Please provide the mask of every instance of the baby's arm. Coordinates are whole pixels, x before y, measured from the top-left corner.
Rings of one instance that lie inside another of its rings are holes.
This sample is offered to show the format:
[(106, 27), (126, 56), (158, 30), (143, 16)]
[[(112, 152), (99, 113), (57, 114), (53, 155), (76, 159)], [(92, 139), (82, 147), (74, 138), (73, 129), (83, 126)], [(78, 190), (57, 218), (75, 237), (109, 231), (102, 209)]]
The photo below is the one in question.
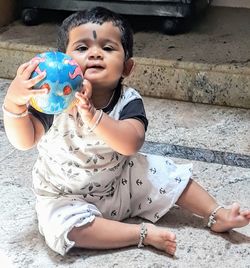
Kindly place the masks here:
[[(142, 122), (136, 119), (132, 119), (116, 120), (112, 118), (107, 114), (104, 113), (100, 122), (94, 131), (98, 135), (109, 144), (111, 148), (120, 153), (124, 155), (131, 155), (135, 153), (140, 149), (143, 144), (145, 137), (145, 128)], [(96, 121), (96, 114), (92, 121)]]
[(76, 93), (76, 97), (77, 97), (79, 101), (77, 105), (79, 111), (81, 115), (83, 120), (90, 128), (94, 128), (93, 131), (105, 141), (111, 148), (120, 153), (124, 155), (131, 155), (137, 152), (141, 147), (144, 141), (145, 137), (145, 128), (144, 124), (140, 121), (136, 119), (132, 119), (116, 120), (112, 118), (107, 114), (95, 109), (95, 108), (91, 102), (90, 95), (91, 97), (91, 86), (85, 79), (85, 93)]
[[(24, 112), (28, 110), (27, 109), (27, 105), (31, 97), (37, 94), (46, 94), (48, 89), (31, 89), (35, 85), (46, 76), (46, 73), (42, 73), (34, 78), (30, 79), (31, 74), (34, 70), (38, 64), (38, 62), (28, 62), (23, 64), (18, 68), (16, 76), (10, 85), (10, 86), (5, 97), (3, 106), (4, 108), (4, 124), (7, 136), (12, 145), (21, 150), (26, 150), (31, 148), (34, 146), (44, 133), (44, 128), (40, 121), (30, 114)], [(24, 116), (18, 117), (15, 115), (24, 114)]]

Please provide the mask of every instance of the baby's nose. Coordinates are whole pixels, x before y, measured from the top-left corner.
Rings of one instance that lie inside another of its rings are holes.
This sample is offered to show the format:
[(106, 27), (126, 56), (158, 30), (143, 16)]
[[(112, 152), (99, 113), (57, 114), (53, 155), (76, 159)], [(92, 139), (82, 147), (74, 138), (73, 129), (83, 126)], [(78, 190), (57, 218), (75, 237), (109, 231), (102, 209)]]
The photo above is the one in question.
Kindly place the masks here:
[(89, 57), (91, 59), (102, 59), (103, 57), (103, 55), (101, 49), (97, 48), (94, 48), (90, 50)]

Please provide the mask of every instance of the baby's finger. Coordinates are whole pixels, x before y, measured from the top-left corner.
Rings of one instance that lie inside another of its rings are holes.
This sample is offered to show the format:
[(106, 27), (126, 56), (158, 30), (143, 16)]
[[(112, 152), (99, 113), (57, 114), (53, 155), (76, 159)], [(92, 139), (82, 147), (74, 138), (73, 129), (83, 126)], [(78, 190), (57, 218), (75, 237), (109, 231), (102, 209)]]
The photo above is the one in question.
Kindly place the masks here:
[(79, 100), (78, 103), (80, 103), (84, 104), (89, 102), (87, 98), (84, 94), (80, 92), (76, 92), (75, 95), (75, 97)]
[(33, 89), (29, 91), (31, 97), (37, 95), (48, 94), (49, 90), (47, 88), (44, 88), (40, 89)]
[(24, 71), (30, 64), (30, 62), (26, 62), (22, 64), (18, 67), (17, 71), (17, 75), (20, 76), (22, 75)]
[(84, 109), (88, 109), (89, 111), (89, 107), (91, 106), (91, 104), (89, 100), (86, 96), (81, 93), (77, 92), (75, 95), (76, 99), (78, 100), (76, 104), (79, 108)]
[(89, 111), (90, 109), (90, 105), (88, 104), (79, 104), (79, 103), (76, 105), (78, 109), (83, 110)]
[(22, 75), (24, 79), (29, 79), (32, 73), (36, 68), (38, 66), (39, 62), (38, 60), (33, 60), (35, 61), (30, 61), (28, 65), (23, 72)]
[(81, 92), (77, 92), (76, 91), (75, 96), (78, 100), (78, 103), (81, 99), (82, 97), (83, 99), (83, 94)]
[(87, 80), (85, 78), (83, 82), (84, 91), (84, 95), (88, 98), (90, 99), (92, 95), (92, 87), (91, 83)]
[(43, 71), (43, 72), (39, 74), (33, 78), (29, 79), (27, 82), (27, 84), (28, 88), (32, 88), (33, 87), (42, 80), (46, 77), (46, 71)]

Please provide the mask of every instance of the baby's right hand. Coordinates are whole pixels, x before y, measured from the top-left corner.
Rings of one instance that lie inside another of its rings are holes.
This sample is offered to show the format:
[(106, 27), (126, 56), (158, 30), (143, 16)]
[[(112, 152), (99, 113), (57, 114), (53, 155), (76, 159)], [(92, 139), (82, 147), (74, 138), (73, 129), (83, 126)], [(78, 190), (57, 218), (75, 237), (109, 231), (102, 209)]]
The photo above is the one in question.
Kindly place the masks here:
[(48, 89), (33, 89), (34, 86), (43, 79), (44, 79), (46, 75), (45, 71), (33, 78), (29, 78), (39, 63), (39, 61), (31, 61), (23, 64), (18, 68), (16, 76), (10, 85), (5, 98), (5, 101), (10, 102), (15, 105), (20, 106), (27, 105), (31, 97), (38, 94), (46, 94), (48, 93)]

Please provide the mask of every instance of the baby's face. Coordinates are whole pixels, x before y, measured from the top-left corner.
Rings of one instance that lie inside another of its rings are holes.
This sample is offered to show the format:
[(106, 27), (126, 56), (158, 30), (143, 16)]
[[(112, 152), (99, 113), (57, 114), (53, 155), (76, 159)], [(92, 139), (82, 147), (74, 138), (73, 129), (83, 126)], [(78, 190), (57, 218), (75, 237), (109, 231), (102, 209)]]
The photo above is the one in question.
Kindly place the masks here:
[(123, 74), (124, 70), (125, 56), (124, 50), (121, 41), (121, 34), (119, 28), (114, 26), (111, 22), (106, 22), (101, 25), (93, 23), (89, 23), (81, 25), (72, 29), (69, 34), (69, 41), (66, 53), (76, 60), (82, 70), (85, 79), (89, 80), (93, 87), (104, 88), (114, 88)]

